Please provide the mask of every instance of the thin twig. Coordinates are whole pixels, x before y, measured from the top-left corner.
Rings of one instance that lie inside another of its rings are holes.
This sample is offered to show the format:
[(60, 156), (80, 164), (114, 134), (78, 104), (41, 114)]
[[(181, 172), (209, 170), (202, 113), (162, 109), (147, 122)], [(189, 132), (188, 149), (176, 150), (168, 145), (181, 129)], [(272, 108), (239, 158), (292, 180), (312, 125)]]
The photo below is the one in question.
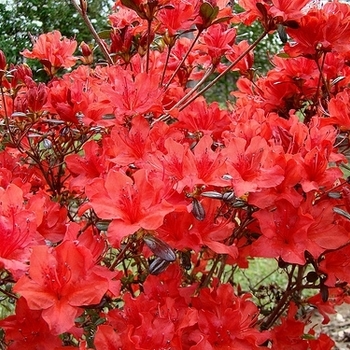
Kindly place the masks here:
[(71, 0), (71, 2), (74, 7), (83, 19), (89, 30), (93, 36), (102, 53), (108, 64), (113, 65), (114, 63), (108, 51), (106, 46), (103, 41), (99, 36), (91, 22), (88, 16), (86, 11), (81, 8), (76, 2), (75, 0)]
[[(179, 108), (180, 111), (184, 109), (185, 108), (197, 98), (214, 85), (215, 85), (218, 80), (220, 79), (228, 72), (242, 59), (252, 50), (259, 44), (259, 42), (268, 34), (265, 30), (255, 41), (255, 42), (251, 45), (234, 60), (229, 66), (207, 85), (193, 96), (189, 99), (187, 101), (184, 105)], [(190, 91), (187, 98), (194, 92)]]

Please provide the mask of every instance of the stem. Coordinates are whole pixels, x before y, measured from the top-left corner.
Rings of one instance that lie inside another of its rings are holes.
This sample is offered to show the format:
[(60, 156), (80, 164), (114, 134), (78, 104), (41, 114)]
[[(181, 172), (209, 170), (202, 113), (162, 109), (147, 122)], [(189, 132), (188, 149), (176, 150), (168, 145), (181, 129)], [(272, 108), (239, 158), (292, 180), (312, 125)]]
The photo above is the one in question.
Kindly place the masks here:
[(215, 69), (215, 66), (210, 66), (212, 67), (209, 67), (204, 75), (196, 85), (184, 96), (170, 109), (172, 110), (176, 108), (181, 105), (181, 103), (187, 100), (191, 94), (192, 94), (199, 89), (199, 88), (208, 77), (212, 74)]
[(270, 328), (277, 320), (285, 310), (288, 306), (293, 294), (295, 287), (292, 281), (293, 280), (293, 276), (295, 269), (295, 265), (293, 265), (292, 268), (291, 272), (289, 273), (288, 284), (286, 288), (285, 292), (277, 305), (273, 311), (268, 317), (266, 321), (262, 322), (261, 327), (260, 325), (261, 330), (266, 330)]
[(164, 79), (169, 60), (170, 58), (171, 50), (173, 46), (168, 45), (168, 50), (165, 63), (163, 69), (162, 75), (161, 77), (160, 86), (162, 86)]
[(316, 59), (316, 63), (319, 71), (320, 73), (320, 75), (317, 89), (317, 93), (319, 93), (320, 85), (321, 79), (327, 91), (328, 95), (329, 96), (330, 96), (330, 92), (328, 86), (328, 85), (322, 72), (322, 70), (324, 66), (326, 55), (326, 51), (323, 55), (321, 66), (320, 65), (318, 59)]
[(204, 280), (200, 285), (198, 288), (204, 288), (208, 286), (213, 275), (218, 264), (221, 259), (221, 254), (217, 254), (212, 266), (210, 270)]
[(146, 73), (148, 73), (149, 69), (150, 51), (150, 42), (151, 28), (152, 20), (148, 20), (147, 23), (147, 43), (146, 60)]
[(99, 36), (91, 22), (88, 16), (86, 11), (81, 8), (75, 1), (76, 0), (71, 0), (71, 2), (74, 7), (83, 19), (89, 30), (93, 36), (101, 51), (108, 64), (113, 65), (114, 63), (107, 49), (107, 48), (102, 40)]
[(173, 73), (165, 87), (165, 89), (167, 89), (181, 67), (187, 58), (189, 54), (193, 48), (200, 35), (202, 31), (198, 31), (197, 35), (196, 36), (192, 42), (186, 53), (177, 67)]
[[(259, 44), (260, 41), (268, 34), (265, 30), (254, 42), (251, 46), (250, 46), (236, 58), (237, 59), (233, 62), (221, 73), (207, 85), (193, 96), (189, 99), (187, 101), (184, 105), (179, 108), (180, 112), (182, 110), (211, 87), (216, 84), (216, 82), (228, 72), (246, 55)], [(195, 91), (191, 91), (186, 95), (186, 99)]]

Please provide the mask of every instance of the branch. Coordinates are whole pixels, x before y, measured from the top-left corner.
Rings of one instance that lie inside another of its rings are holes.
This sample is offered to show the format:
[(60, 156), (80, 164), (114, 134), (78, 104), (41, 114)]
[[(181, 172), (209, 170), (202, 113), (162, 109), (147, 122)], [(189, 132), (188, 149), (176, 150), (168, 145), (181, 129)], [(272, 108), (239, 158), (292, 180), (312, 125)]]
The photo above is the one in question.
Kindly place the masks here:
[(86, 0), (80, 0), (80, 7), (75, 0), (70, 0), (73, 6), (83, 19), (89, 30), (93, 36), (102, 53), (108, 64), (113, 65), (114, 63), (109, 53), (105, 44), (101, 38), (99, 36), (91, 22), (87, 14), (87, 5)]

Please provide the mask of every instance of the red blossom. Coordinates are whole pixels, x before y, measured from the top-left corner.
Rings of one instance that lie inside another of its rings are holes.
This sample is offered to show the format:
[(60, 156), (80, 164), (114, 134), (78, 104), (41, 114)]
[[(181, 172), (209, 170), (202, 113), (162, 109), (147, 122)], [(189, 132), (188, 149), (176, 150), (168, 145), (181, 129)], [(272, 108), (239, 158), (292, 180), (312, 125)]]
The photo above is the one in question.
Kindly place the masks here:
[(29, 258), (31, 247), (42, 242), (42, 238), (36, 231), (37, 225), (35, 213), (26, 209), (23, 204), (24, 200), (22, 190), (11, 183), (6, 189), (0, 188), (0, 248), (0, 266), (9, 270), (17, 280), (22, 274), (28, 270), (27, 262)]
[(155, 230), (162, 225), (164, 216), (173, 210), (173, 206), (166, 202), (162, 197), (161, 193), (165, 193), (162, 189), (163, 181), (154, 181), (150, 183), (144, 170), (137, 171), (131, 178), (113, 169), (108, 172), (105, 180), (101, 179), (96, 179), (89, 184), (86, 188), (86, 193), (91, 203), (92, 207), (100, 218), (112, 220), (108, 229), (108, 238), (111, 244), (118, 247), (123, 238), (135, 232), (141, 228), (148, 230)]
[(77, 47), (77, 42), (63, 37), (59, 31), (54, 31), (46, 34), (41, 34), (35, 41), (32, 52), (26, 49), (22, 52), (23, 57), (34, 59), (39, 59), (45, 67), (49, 73), (51, 75), (55, 74), (56, 70), (61, 67), (65, 68), (69, 68), (73, 66), (76, 62), (77, 58), (72, 56)]
[[(192, 328), (187, 336), (194, 341), (197, 337), (198, 341), (192, 349), (205, 349), (228, 348), (237, 350), (242, 349), (259, 349), (261, 346), (269, 337), (268, 333), (260, 332), (254, 328), (257, 321), (259, 311), (252, 301), (249, 300), (250, 296), (246, 294), (240, 298), (235, 295), (232, 286), (227, 284), (224, 284), (211, 291), (208, 289), (203, 289), (198, 297), (192, 298), (192, 304), (194, 308), (198, 310), (198, 324), (195, 329)], [(199, 331), (200, 338), (194, 335)]]
[(38, 349), (47, 350), (51, 350), (61, 345), (62, 343), (61, 339), (56, 335), (52, 333), (48, 325), (41, 316), (41, 310), (32, 310), (29, 308), (25, 299), (21, 297), (17, 300), (15, 314), (0, 321), (0, 327), (6, 332), (5, 339), (10, 345), (6, 348), (9, 350), (15, 350), (19, 349), (28, 350)]
[(305, 214), (300, 208), (296, 208), (285, 200), (276, 201), (276, 208), (260, 210), (253, 215), (258, 219), (262, 235), (258, 239), (252, 246), (252, 254), (255, 256), (275, 258), (280, 258), (285, 262), (302, 264), (306, 263), (304, 253), (307, 248), (307, 232), (310, 226), (313, 224), (314, 220), (310, 214)]
[(33, 248), (30, 261), (29, 274), (21, 277), (16, 284), (14, 288), (15, 292), (21, 294), (28, 303), (28, 307), (32, 310), (42, 310), (42, 317), (47, 323), (52, 334), (61, 334), (73, 327), (75, 318), (83, 312), (82, 305), (98, 304), (103, 296), (108, 291), (108, 279), (101, 276), (99, 272), (95, 267), (90, 251), (84, 247), (75, 245), (72, 241), (66, 241), (54, 249), (44, 246), (37, 246)]
[(163, 112), (163, 107), (161, 101), (164, 91), (159, 86), (159, 76), (156, 74), (151, 75), (146, 73), (140, 73), (135, 76), (130, 72), (119, 67), (112, 67), (108, 70), (109, 80), (109, 84), (104, 84), (101, 89), (110, 103), (114, 108), (114, 113), (119, 123), (123, 123), (125, 119), (139, 114), (152, 113), (156, 115)]
[(284, 50), (292, 57), (303, 55), (307, 57), (317, 57), (316, 53), (323, 52), (328, 52), (334, 50), (341, 53), (349, 51), (349, 44), (346, 38), (350, 34), (350, 29), (348, 21), (348, 17), (350, 12), (348, 6), (337, 2), (325, 4), (321, 9), (313, 9), (300, 19), (298, 23), (298, 28), (288, 28), (287, 33), (296, 41), (293, 43), (287, 43)]
[[(271, 333), (272, 335), (272, 349), (281, 350), (291, 348), (299, 350), (316, 349), (320, 349), (329, 350), (333, 349), (334, 343), (329, 337), (324, 334), (320, 334), (318, 340), (314, 335), (312, 328), (309, 332), (309, 335), (304, 333), (305, 324), (305, 323), (300, 320), (296, 318), (297, 307), (293, 302), (289, 308), (287, 316), (282, 318), (282, 324), (272, 329)], [(303, 339), (304, 334), (305, 334), (305, 339)]]
[(227, 170), (232, 179), (231, 182), (234, 190), (237, 196), (241, 196), (247, 192), (254, 192), (261, 188), (267, 188), (278, 185), (283, 181), (283, 170), (278, 164), (274, 163), (273, 150), (268, 147), (266, 140), (259, 136), (255, 136), (248, 143), (244, 138), (234, 137), (230, 138), (226, 141), (227, 146), (222, 152), (224, 157), (227, 157)]

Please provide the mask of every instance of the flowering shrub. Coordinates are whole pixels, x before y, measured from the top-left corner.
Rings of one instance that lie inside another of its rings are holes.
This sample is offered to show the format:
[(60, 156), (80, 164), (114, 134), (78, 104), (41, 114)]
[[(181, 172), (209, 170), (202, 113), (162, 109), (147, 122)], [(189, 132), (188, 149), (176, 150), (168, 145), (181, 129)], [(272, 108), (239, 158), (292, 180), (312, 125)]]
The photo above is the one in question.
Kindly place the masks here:
[[(22, 55), (27, 58), (40, 60), (47, 74), (47, 82), (37, 82), (30, 68), (25, 64), (15, 66), (6, 62), (5, 54), (0, 51), (0, 132), (1, 142), (0, 165), (0, 291), (7, 304), (15, 303), (15, 313), (0, 321), (3, 349), (186, 349), (190, 350), (229, 349), (332, 349), (334, 341), (309, 324), (313, 313), (318, 310), (327, 324), (335, 306), (349, 301), (350, 229), (350, 185), (347, 162), (350, 125), (350, 58), (349, 54), (350, 6), (336, 1), (321, 6), (305, 0), (239, 1), (242, 11), (233, 11), (227, 1), (177, 0), (122, 0), (115, 3), (114, 11), (109, 17), (110, 30), (102, 35), (95, 32), (87, 15), (87, 3), (82, 0), (75, 7), (89, 27), (104, 59), (95, 62), (93, 47), (80, 43), (80, 56), (75, 53), (78, 42), (61, 36), (59, 31), (43, 34)], [(236, 283), (235, 270), (249, 268), (250, 260), (258, 257), (275, 259), (288, 278), (286, 286), (257, 291), (254, 298)], [(267, 36), (276, 30), (285, 44), (281, 53), (270, 59), (274, 66), (264, 77), (254, 72), (254, 48)], [(231, 92), (235, 100), (224, 108), (215, 102), (208, 104), (202, 94), (230, 70), (239, 72), (238, 87)], [(249, 25), (255, 21), (261, 22), (262, 32), (255, 42), (239, 41), (237, 26)]]

